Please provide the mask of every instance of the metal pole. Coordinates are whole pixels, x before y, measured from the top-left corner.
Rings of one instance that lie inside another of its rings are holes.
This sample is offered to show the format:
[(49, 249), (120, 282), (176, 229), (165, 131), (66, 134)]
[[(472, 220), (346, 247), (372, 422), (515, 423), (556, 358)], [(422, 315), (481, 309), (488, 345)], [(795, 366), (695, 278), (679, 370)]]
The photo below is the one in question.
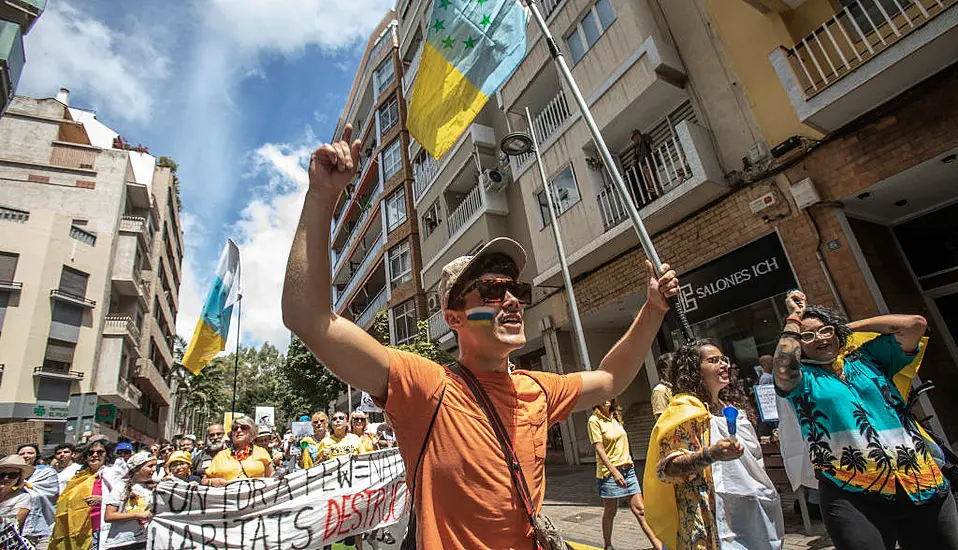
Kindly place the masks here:
[[(242, 298), (242, 294), (238, 294), (237, 301), (238, 308), (237, 323), (237, 336), (234, 354), (234, 375), (232, 393), (232, 399), (230, 411), (229, 410), (232, 419), (236, 408), (236, 400), (239, 356), (241, 332), (241, 311), (242, 307), (241, 302)], [(240, 284), (237, 280), (235, 284)]]
[(352, 389), (351, 385), (347, 385), (347, 416), (353, 411), (352, 404)]
[[(657, 273), (661, 273), (662, 263), (637, 209), (631, 199), (626, 185), (605, 142), (586, 102), (581, 93), (569, 68), (534, 0), (523, 0), (530, 10), (543, 35), (545, 41), (560, 73), (569, 87), (605, 165), (609, 172), (618, 191), (644, 251)], [(691, 341), (694, 337), (683, 307), (676, 296), (669, 300), (671, 309), (676, 314), (685, 339)], [(530, 133), (535, 133), (530, 125)]]
[(539, 173), (544, 189), (550, 217), (550, 221), (559, 259), (560, 266), (567, 291), (574, 329), (577, 338), (580, 357), (583, 366), (586, 371), (592, 370), (587, 348), (584, 332), (579, 315), (573, 286), (558, 226), (552, 195), (551, 186), (547, 180), (537, 138), (532, 130), (533, 120), (527, 106), (525, 112), (529, 127)]

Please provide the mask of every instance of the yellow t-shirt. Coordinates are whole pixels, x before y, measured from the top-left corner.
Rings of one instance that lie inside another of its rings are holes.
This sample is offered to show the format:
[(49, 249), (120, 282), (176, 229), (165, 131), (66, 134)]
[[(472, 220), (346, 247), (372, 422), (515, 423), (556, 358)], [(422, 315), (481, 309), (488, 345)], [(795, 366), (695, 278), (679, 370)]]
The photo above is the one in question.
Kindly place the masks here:
[(376, 450), (376, 446), (375, 442), (373, 438), (370, 434), (363, 434), (360, 438), (361, 444), (360, 442), (359, 454), (366, 453)]
[(341, 438), (337, 438), (332, 433), (324, 438), (320, 443), (319, 448), (319, 455), (323, 460), (327, 460), (341, 456), (357, 454), (361, 452), (362, 442), (359, 437), (352, 433), (348, 433)]
[(664, 383), (660, 382), (653, 388), (651, 395), (651, 404), (653, 413), (657, 419), (665, 410), (669, 404), (672, 398), (672, 388)]
[[(626, 432), (620, 423), (615, 420), (604, 415), (596, 410), (588, 422), (590, 442), (594, 445), (598, 442), (602, 441), (607, 456), (612, 464), (617, 467), (633, 464)], [(596, 460), (597, 478), (604, 479), (612, 474), (596, 454)]]
[(210, 478), (218, 478), (230, 481), (241, 478), (251, 478), (266, 477), (267, 468), (272, 462), (270, 455), (264, 448), (254, 445), (251, 455), (241, 462), (234, 458), (232, 450), (228, 448), (222, 450), (215, 455), (210, 465), (206, 470), (205, 475)]

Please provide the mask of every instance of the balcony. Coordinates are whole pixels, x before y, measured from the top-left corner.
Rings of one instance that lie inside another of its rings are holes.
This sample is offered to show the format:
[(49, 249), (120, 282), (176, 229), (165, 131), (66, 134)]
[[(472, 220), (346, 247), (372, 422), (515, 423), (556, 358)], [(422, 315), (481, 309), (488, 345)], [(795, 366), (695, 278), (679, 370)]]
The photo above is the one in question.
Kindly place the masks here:
[(0, 280), (0, 291), (13, 292), (19, 292), (22, 288), (23, 284), (21, 282)]
[(10, 22), (13, 22), (20, 26), (23, 33), (28, 33), (36, 20), (42, 13), (46, 5), (46, 0), (4, 0), (0, 5), (0, 19)]
[(369, 303), (363, 311), (356, 317), (355, 324), (368, 331), (369, 326), (373, 321), (378, 313), (384, 309), (389, 297), (385, 286)]
[[(338, 217), (334, 217), (331, 228), (331, 239), (334, 243), (339, 237), (339, 234), (346, 220), (350, 218), (351, 210), (356, 203), (358, 194), (364, 190), (367, 176), (374, 165), (376, 168), (376, 174), (378, 182), (378, 160), (377, 156), (373, 156), (366, 158), (359, 176), (355, 181), (355, 188), (359, 188), (351, 194), (345, 193), (342, 196), (343, 205), (341, 209), (337, 208)], [(376, 197), (382, 190), (382, 182), (380, 182), (375, 191), (373, 192)], [(353, 188), (347, 185), (347, 190)]]
[(50, 295), (53, 300), (64, 302), (73, 305), (77, 305), (82, 307), (91, 309), (96, 306), (96, 302), (85, 298), (86, 297), (74, 295), (70, 293), (62, 291), (58, 289), (52, 289)]
[(446, 342), (452, 338), (447, 338), (447, 334), (451, 336), (452, 332), (445, 319), (443, 310), (438, 310), (427, 318), (429, 339), (434, 342)]
[(127, 196), (134, 208), (145, 210), (151, 208), (150, 191), (146, 185), (131, 180), (126, 182), (126, 188)]
[[(548, 101), (544, 107), (534, 116), (532, 126), (535, 132), (535, 136), (540, 147), (544, 152), (550, 144), (550, 140), (573, 114), (566, 97), (564, 91), (560, 90), (558, 94)], [(513, 173), (517, 178), (534, 157), (534, 152), (531, 151), (523, 155), (515, 157), (510, 157)]]
[(50, 365), (35, 366), (34, 371), (34, 377), (43, 377), (67, 380), (82, 380), (85, 374), (81, 371), (74, 371), (67, 368)]
[(145, 250), (149, 251), (152, 247), (152, 244), (148, 229), (148, 223), (145, 217), (125, 215), (121, 218), (119, 225), (119, 232), (126, 233), (136, 234), (139, 241), (143, 246)]
[[(379, 199), (381, 198), (384, 186), (381, 182), (368, 198), (368, 205), (359, 217), (341, 249), (342, 252), (336, 255), (335, 261), (333, 267), (333, 272), (334, 276), (338, 273), (344, 264), (344, 260), (355, 252), (353, 249), (361, 235), (365, 234), (367, 224), (373, 216), (379, 217), (381, 211)], [(377, 222), (381, 222), (381, 217)], [(377, 219), (372, 221), (376, 223)]]
[[(8, 21), (0, 20), (0, 92), (2, 96), (0, 100), (0, 114), (4, 111), (15, 94), (16, 90), (25, 62), (21, 28), (18, 24)], [(0, 3), (1, 7), (7, 3)]]
[(789, 48), (778, 48), (768, 55), (797, 114), (802, 121), (827, 131), (833, 131), (894, 97), (952, 64), (956, 59), (954, 44), (958, 43), (958, 10), (953, 9), (957, 0), (857, 0), (832, 15), (811, 33)]
[(121, 232), (117, 236), (115, 245), (113, 269), (111, 279), (116, 292), (125, 296), (141, 296), (143, 291), (142, 281), (140, 244), (142, 240), (139, 233)]
[(437, 180), (446, 181), (462, 171), (464, 162), (475, 162), (474, 153), (477, 148), (494, 157), (498, 148), (494, 128), (477, 123), (473, 123), (467, 129), (454, 146), (447, 151), (440, 160), (436, 160), (427, 154), (424, 162), (414, 164), (414, 187), (413, 192), (416, 209), (420, 208), (420, 203), (427, 194)]
[(0, 206), (0, 220), (5, 221), (10, 221), (20, 223), (26, 223), (29, 219), (29, 212), (8, 207)]
[(138, 348), (140, 337), (140, 332), (133, 320), (131, 316), (123, 314), (109, 314), (105, 317), (103, 333), (104, 337), (123, 337), (134, 349), (134, 353), (139, 354)]
[(449, 234), (456, 235), (460, 230), (469, 221), (484, 207), (484, 194), (478, 184), (467, 194), (460, 204), (450, 215), (448, 220)]
[(420, 47), (409, 66), (405, 71), (403, 77), (403, 97), (409, 97), (409, 92), (411, 89), (417, 75), (422, 53), (422, 47)]
[[(653, 149), (651, 158), (638, 165), (628, 166), (622, 171), (629, 195), (627, 200), (632, 201), (650, 234), (655, 234), (673, 225), (729, 191), (707, 130), (685, 119), (674, 127), (675, 137), (669, 137)], [(570, 270), (573, 277), (595, 268), (635, 246), (637, 239), (622, 198), (614, 186), (609, 182), (594, 196), (602, 231), (579, 240), (579, 245), (567, 248)], [(539, 273), (532, 282), (536, 285), (561, 285), (561, 274), (553, 248), (542, 252)], [(585, 232), (590, 225), (585, 218), (559, 219), (560, 226), (570, 223), (581, 224)], [(581, 216), (594, 216), (590, 210), (584, 210)], [(571, 231), (569, 227), (562, 227), (562, 231)], [(610, 182), (607, 174), (602, 175)]]
[(342, 292), (338, 294), (335, 307), (336, 311), (342, 311), (346, 304), (349, 297), (364, 280), (364, 276), (376, 260), (381, 257), (387, 239), (384, 232), (369, 248), (358, 268), (354, 270), (350, 280)]
[(136, 383), (149, 392), (159, 401), (161, 406), (168, 406), (171, 402), (171, 393), (169, 387), (157, 368), (149, 358), (141, 358), (137, 360), (133, 373), (133, 377)]

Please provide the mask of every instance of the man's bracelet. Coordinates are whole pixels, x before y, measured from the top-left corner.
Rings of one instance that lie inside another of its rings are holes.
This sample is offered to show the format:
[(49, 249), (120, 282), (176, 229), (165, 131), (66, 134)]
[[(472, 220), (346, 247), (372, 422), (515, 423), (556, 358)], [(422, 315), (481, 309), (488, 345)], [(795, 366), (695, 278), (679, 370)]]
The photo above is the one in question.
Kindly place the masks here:
[(790, 322), (795, 322), (801, 325), (802, 321), (802, 319), (798, 317), (794, 316), (790, 316), (786, 317), (786, 324)]
[(782, 338), (783, 337), (787, 336), (795, 338), (800, 340), (801, 336), (799, 332), (787, 330), (783, 330), (781, 333)]
[(713, 462), (710, 455), (709, 448), (706, 446), (701, 450), (703, 461), (704, 459), (706, 463), (711, 464)]

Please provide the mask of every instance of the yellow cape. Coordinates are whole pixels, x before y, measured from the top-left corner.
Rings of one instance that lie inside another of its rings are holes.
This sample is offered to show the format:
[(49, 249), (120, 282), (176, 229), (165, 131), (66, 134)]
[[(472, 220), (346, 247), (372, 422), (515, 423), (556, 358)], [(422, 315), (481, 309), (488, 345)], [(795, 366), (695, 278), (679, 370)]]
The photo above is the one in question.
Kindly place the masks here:
[[(657, 475), (657, 465), (661, 459), (660, 442), (669, 436), (681, 425), (690, 421), (708, 417), (709, 412), (706, 406), (697, 398), (688, 394), (680, 394), (673, 397), (653, 428), (648, 449), (643, 480), (643, 495), (645, 503), (645, 516), (649, 525), (657, 537), (669, 548), (677, 548), (678, 512), (673, 485), (660, 480)], [(703, 436), (705, 442), (709, 442), (709, 434), (707, 430)]]
[(93, 486), (97, 476), (85, 468), (79, 472), (70, 480), (57, 501), (54, 529), (50, 541), (50, 548), (60, 550), (85, 550), (91, 547), (93, 534), (90, 513), (91, 507), (83, 500), (92, 494)]

